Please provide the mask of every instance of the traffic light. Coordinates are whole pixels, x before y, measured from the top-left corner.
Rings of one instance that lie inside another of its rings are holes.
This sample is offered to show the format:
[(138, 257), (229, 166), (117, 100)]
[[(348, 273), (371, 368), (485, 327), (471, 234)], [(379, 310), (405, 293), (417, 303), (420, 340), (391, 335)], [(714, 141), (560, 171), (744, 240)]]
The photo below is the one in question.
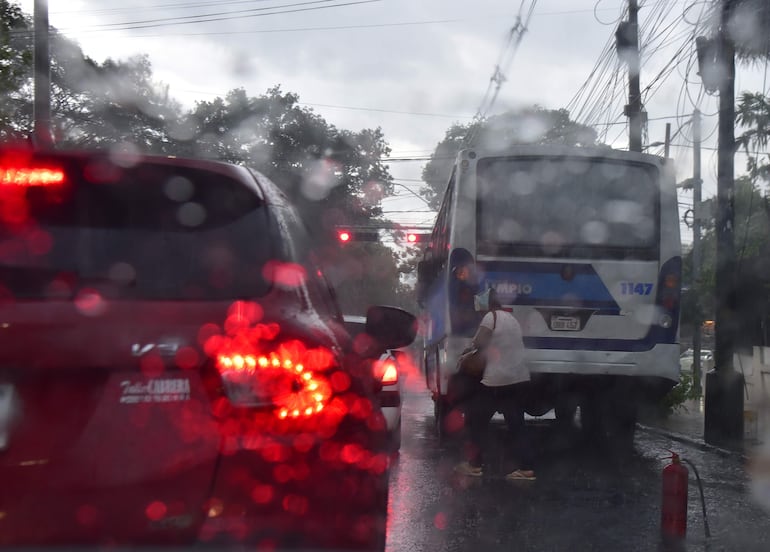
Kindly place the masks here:
[(427, 241), (430, 235), (426, 233), (417, 232), (413, 231), (406, 232), (406, 242), (410, 244), (414, 244), (423, 243)]
[(357, 229), (337, 229), (337, 239), (340, 243), (363, 242), (375, 242), (379, 241), (379, 231), (370, 229), (365, 230)]

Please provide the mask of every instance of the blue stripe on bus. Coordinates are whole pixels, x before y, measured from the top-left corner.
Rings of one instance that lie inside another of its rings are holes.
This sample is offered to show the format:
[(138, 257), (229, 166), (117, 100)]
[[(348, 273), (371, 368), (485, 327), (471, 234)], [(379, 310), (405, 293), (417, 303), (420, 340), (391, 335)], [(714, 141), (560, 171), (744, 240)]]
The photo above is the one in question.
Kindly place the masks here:
[[(491, 287), (495, 288), (501, 301), (506, 304), (537, 306), (561, 306), (575, 308), (588, 308), (609, 313), (620, 313), (620, 308), (594, 269), (590, 264), (564, 263), (538, 263), (498, 262), (478, 263), (484, 276), (481, 283), (482, 288)], [(568, 278), (562, 276), (564, 269), (571, 272)]]

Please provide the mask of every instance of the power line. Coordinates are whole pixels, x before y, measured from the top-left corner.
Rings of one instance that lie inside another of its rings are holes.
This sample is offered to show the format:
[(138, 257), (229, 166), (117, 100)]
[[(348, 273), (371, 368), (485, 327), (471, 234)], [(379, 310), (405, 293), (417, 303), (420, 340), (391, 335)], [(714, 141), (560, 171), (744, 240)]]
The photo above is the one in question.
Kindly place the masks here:
[(448, 23), (461, 23), (466, 20), (461, 19), (445, 19), (441, 20), (408, 21), (404, 22), (345, 25), (314, 27), (287, 28), (271, 29), (258, 29), (238, 31), (200, 32), (196, 33), (173, 33), (132, 35), (132, 38), (143, 38), (177, 36), (209, 36), (224, 35), (247, 34), (260, 34), (308, 32), (313, 31), (330, 31), (351, 30), (409, 26), (426, 25)]
[[(162, 10), (169, 8), (192, 8), (214, 6), (218, 6), (260, 3), (274, 0), (218, 0), (216, 1), (210, 1), (194, 3), (189, 2), (185, 2), (169, 4), (157, 4), (149, 6), (142, 6), (141, 11)], [(72, 14), (92, 14), (96, 15), (120, 12), (136, 12), (137, 8), (134, 6), (126, 6), (124, 3), (124, 7), (116, 8), (108, 8), (88, 10), (59, 10), (51, 11), (51, 15)]]
[(430, 203), (424, 197), (420, 195), (416, 192), (405, 185), (397, 182), (393, 182), (393, 185), (401, 188), (406, 190), (407, 191), (413, 196), (423, 202), (430, 207)]
[(472, 145), (480, 126), (481, 122), (485, 120), (495, 103), (501, 87), (506, 78), (509, 67), (521, 43), (524, 34), (528, 29), (529, 22), (538, 0), (532, 0), (525, 21), (522, 20), (522, 13), (524, 9), (525, 0), (521, 0), (519, 11), (514, 26), (509, 30), (504, 46), (501, 51), (488, 84), (487, 89), (474, 117), (475, 124), (471, 124), (470, 129), (464, 140), (465, 145)]
[(473, 116), (467, 115), (456, 115), (405, 111), (391, 110), (376, 108), (369, 108), (326, 104), (302, 102), (296, 102), (301, 105), (314, 106), (341, 109), (359, 111), (365, 111), (407, 115), (414, 116), (420, 116), (453, 119), (473, 119)]
[[(296, 13), (374, 3), (383, 0), (358, 0), (329, 5), (306, 7), (297, 7), (324, 2), (337, 1), (335, 0), (315, 0), (311, 1), (264, 8), (255, 8), (251, 10), (243, 10), (235, 12), (219, 12), (211, 14), (170, 18), (158, 18), (149, 20), (132, 22), (99, 24), (89, 27), (82, 27), (75, 29), (63, 29), (62, 32), (72, 30), (79, 32), (100, 32), (120, 30), (133, 30), (172, 26), (225, 21), (236, 19), (254, 18), (280, 14)], [(270, 12), (266, 10), (281, 10)], [(282, 9), (292, 7), (294, 9)]]
[(93, 27), (130, 27), (138, 25), (170, 23), (177, 23), (182, 24), (187, 21), (196, 19), (226, 16), (231, 17), (249, 17), (244, 14), (250, 14), (272, 10), (305, 6), (316, 4), (326, 4), (338, 0), (309, 0), (302, 2), (257, 8), (252, 8), (247, 10), (225, 11), (194, 15), (160, 18), (114, 23), (103, 23), (90, 26)]

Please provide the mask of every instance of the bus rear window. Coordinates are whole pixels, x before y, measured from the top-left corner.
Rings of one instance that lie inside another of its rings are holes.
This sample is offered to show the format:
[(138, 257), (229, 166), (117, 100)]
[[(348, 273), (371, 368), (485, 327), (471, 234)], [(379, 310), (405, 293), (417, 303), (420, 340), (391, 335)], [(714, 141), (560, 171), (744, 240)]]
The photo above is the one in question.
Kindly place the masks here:
[(656, 258), (659, 232), (659, 193), (656, 182), (657, 171), (651, 167), (614, 161), (570, 158), (490, 158), (479, 161), (477, 168), (477, 234), (480, 252), (540, 256), (637, 257)]
[(65, 299), (73, 297), (81, 288), (96, 289), (109, 298), (169, 300), (219, 300), (263, 295), (269, 287), (262, 277), (262, 268), (271, 256), (267, 217), (258, 194), (233, 178), (213, 171), (161, 163), (144, 163), (128, 168), (117, 167), (102, 158), (74, 159), (64, 156), (56, 160), (65, 168), (66, 178), (61, 186), (5, 187), (0, 190), (0, 293), (7, 299)]

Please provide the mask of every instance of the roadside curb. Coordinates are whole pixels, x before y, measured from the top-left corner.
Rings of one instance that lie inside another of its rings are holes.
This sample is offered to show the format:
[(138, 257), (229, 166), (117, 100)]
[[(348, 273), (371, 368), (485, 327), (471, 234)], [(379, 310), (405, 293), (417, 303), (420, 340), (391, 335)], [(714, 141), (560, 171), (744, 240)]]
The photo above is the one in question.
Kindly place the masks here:
[(703, 440), (673, 431), (653, 426), (637, 423), (637, 429), (650, 433), (669, 438), (676, 441), (692, 446), (704, 451), (712, 452), (724, 457), (731, 457), (738, 458), (744, 461), (748, 461), (748, 456), (744, 450), (734, 450), (721, 447), (707, 443)]

